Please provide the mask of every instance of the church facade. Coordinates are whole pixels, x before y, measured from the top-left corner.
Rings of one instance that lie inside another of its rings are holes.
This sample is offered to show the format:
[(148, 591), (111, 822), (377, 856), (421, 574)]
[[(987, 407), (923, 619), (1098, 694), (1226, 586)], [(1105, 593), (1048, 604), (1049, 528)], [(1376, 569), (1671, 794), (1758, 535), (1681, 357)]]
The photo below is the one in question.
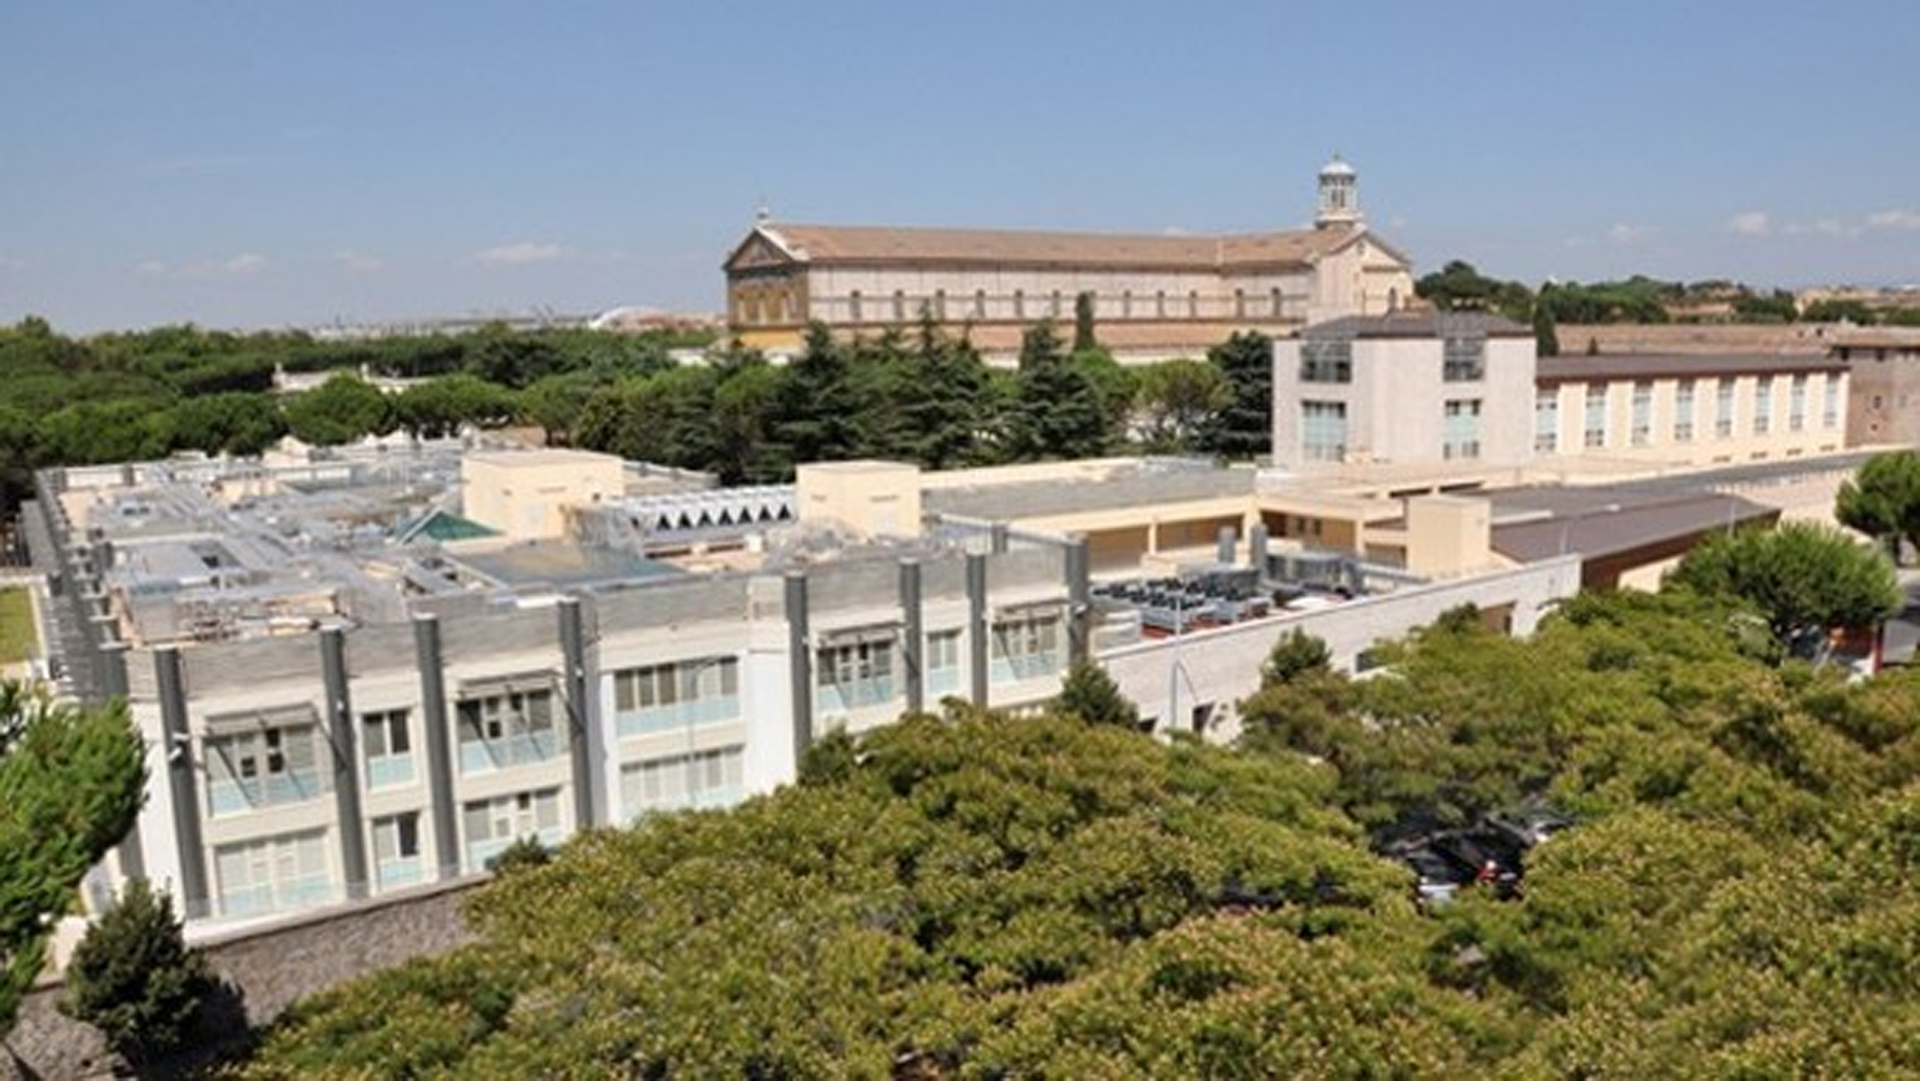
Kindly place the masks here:
[(729, 326), (744, 344), (777, 354), (797, 352), (807, 324), (818, 320), (843, 337), (909, 330), (927, 313), (948, 332), (965, 334), (989, 356), (1014, 353), (1025, 330), (1045, 318), (1070, 328), (1078, 296), (1091, 297), (1099, 342), (1119, 356), (1142, 359), (1199, 354), (1239, 330), (1287, 336), (1305, 325), (1344, 316), (1385, 314), (1403, 307), (1412, 296), (1411, 264), (1405, 256), (1370, 233), (1359, 210), (1355, 170), (1336, 158), (1319, 174), (1319, 206), (1312, 229), (1212, 236), (1116, 234), (785, 224), (763, 217), (725, 261)]

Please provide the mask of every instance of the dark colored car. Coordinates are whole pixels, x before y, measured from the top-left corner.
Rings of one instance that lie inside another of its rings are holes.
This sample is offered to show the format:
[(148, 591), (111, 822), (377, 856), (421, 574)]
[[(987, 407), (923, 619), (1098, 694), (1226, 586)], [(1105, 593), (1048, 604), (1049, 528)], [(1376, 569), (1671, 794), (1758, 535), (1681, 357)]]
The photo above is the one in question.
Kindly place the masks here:
[(1500, 834), (1525, 850), (1544, 842), (1574, 824), (1571, 817), (1547, 807), (1535, 806), (1488, 814), (1481, 821), (1488, 831)]
[(1416, 902), (1423, 908), (1431, 910), (1450, 904), (1461, 888), (1473, 884), (1473, 871), (1426, 842), (1414, 841), (1395, 846), (1387, 855), (1406, 866), (1414, 873)]

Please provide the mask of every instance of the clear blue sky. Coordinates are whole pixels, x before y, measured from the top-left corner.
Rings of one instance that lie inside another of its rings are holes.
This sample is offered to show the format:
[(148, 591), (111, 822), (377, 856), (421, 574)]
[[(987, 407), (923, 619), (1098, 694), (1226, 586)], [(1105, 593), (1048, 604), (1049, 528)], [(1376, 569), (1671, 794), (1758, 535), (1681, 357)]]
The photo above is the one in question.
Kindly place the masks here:
[(763, 199), (785, 221), (1204, 232), (1293, 227), (1311, 217), (1315, 169), (1336, 151), (1358, 166), (1369, 222), (1427, 270), (1460, 256), (1503, 278), (1732, 277), (1768, 285), (1920, 282), (1919, 4), (1915, 0), (1559, 3), (859, 2), (812, 3), (142, 2), (7, 0), (0, 13), (0, 322), (39, 312), (70, 332), (193, 320), (209, 326), (263, 326), (632, 304), (716, 311), (723, 291), (719, 265)]

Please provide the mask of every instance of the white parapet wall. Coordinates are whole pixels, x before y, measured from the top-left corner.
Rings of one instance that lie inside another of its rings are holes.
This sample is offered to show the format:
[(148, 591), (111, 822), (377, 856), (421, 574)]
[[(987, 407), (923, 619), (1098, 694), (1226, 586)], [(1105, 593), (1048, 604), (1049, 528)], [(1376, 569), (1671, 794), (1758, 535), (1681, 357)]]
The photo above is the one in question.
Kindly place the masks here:
[(1103, 652), (1098, 659), (1126, 696), (1139, 706), (1142, 716), (1157, 718), (1159, 731), (1192, 731), (1199, 710), (1207, 738), (1225, 741), (1239, 735), (1239, 701), (1259, 690), (1261, 666), (1277, 640), (1297, 627), (1325, 641), (1338, 668), (1353, 672), (1362, 653), (1380, 642), (1395, 639), (1465, 603), (1487, 610), (1510, 610), (1512, 634), (1529, 635), (1553, 604), (1580, 591), (1580, 559), (1568, 556), (1473, 578), (1409, 587), (1389, 594), (1352, 600), (1324, 609), (1193, 632), (1186, 635), (1132, 644)]

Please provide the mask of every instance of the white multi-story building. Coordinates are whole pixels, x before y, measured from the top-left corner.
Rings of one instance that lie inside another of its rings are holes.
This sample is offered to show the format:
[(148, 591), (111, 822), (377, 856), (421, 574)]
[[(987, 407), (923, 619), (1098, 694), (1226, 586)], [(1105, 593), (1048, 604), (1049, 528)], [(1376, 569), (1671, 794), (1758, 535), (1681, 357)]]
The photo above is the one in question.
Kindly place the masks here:
[[(108, 878), (145, 875), (167, 884), (196, 925), (271, 916), (478, 872), (516, 838), (556, 842), (587, 825), (624, 824), (654, 810), (725, 806), (791, 780), (808, 743), (833, 728), (859, 731), (955, 695), (986, 706), (1019, 707), (1047, 699), (1085, 638), (1069, 620), (1069, 599), (1086, 585), (1084, 546), (979, 532), (970, 539), (837, 542), (785, 521), (774, 551), (724, 553), (734, 567), (698, 573), (632, 550), (589, 549), (571, 541), (482, 538), (443, 544), (424, 541), (415, 526), (431, 504), (444, 519), (445, 490), (406, 491), (395, 480), (459, 476), (458, 461), (403, 454), (282, 474), (256, 466), (202, 461), (43, 473), (36, 551), (57, 583), (62, 620), (85, 644), (65, 656), (88, 698), (124, 695), (149, 747), (149, 794), (136, 830), (110, 862)], [(538, 451), (506, 474), (537, 492), (530, 470), (597, 466)], [(687, 493), (687, 507), (712, 507), (717, 493)], [(607, 515), (629, 514), (620, 499), (598, 504)], [(460, 519), (468, 536), (486, 525)]]
[(1850, 372), (1844, 360), (1813, 355), (1679, 355), (1611, 354), (1538, 358), (1530, 329), (1481, 312), (1426, 312), (1333, 320), (1275, 342), (1273, 441), (1275, 464), (1305, 472), (1369, 466), (1436, 467), (1466, 472), (1505, 467), (1544, 469), (1602, 460), (1625, 466), (1706, 467), (1834, 453), (1846, 447)]

